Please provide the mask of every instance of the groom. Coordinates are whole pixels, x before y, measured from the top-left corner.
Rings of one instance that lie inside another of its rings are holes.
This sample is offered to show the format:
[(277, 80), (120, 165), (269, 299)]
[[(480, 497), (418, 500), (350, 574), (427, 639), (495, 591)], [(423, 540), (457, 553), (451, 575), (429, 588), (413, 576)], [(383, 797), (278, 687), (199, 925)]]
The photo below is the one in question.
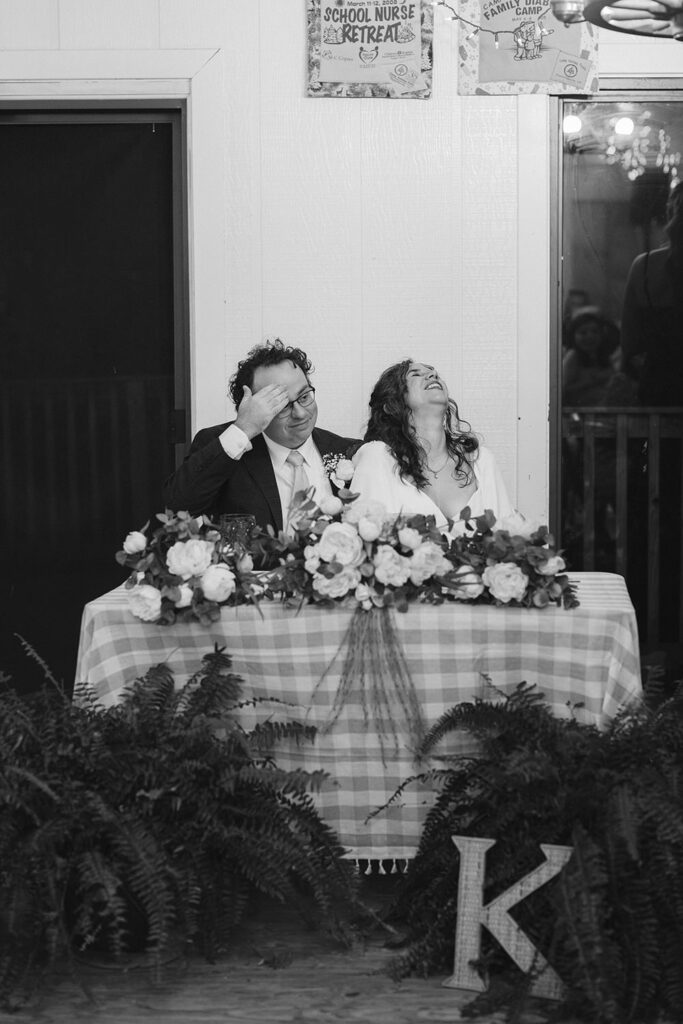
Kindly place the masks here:
[(230, 394), (237, 411), (236, 420), (199, 430), (183, 463), (165, 482), (163, 496), (167, 508), (218, 517), (223, 513), (252, 514), (261, 527), (271, 525), (277, 532), (285, 528), (294, 494), (311, 486), (315, 488), (313, 496), (318, 502), (333, 493), (321, 456), (331, 454), (343, 456), (356, 441), (316, 428), (317, 410), (315, 391), (310, 382), (311, 362), (302, 349), (286, 346), (278, 339), (252, 349), (241, 362), (230, 381)]

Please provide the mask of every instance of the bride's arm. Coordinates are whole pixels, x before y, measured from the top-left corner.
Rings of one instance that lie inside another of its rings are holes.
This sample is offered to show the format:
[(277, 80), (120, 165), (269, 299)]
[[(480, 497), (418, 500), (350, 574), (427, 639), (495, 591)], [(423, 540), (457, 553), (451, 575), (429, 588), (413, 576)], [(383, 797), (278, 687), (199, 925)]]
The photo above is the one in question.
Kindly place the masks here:
[(395, 460), (383, 442), (373, 441), (362, 445), (353, 458), (355, 471), (349, 487), (352, 492), (360, 494), (361, 499), (367, 501), (378, 501), (388, 507), (396, 485), (396, 475), (394, 471)]
[(485, 508), (491, 508), (498, 520), (514, 513), (514, 507), (509, 497), (506, 486), (493, 454), (489, 449), (482, 447), (475, 468), (475, 473), (478, 478), (481, 491), (482, 500)]

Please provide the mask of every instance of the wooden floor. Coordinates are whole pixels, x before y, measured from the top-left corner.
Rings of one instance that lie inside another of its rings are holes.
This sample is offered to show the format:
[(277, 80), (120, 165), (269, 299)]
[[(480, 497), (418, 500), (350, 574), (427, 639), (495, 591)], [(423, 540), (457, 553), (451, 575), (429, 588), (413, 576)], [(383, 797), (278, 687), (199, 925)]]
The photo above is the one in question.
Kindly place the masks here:
[[(456, 1022), (464, 1019), (462, 1011), (475, 994), (443, 987), (443, 976), (394, 982), (382, 970), (395, 954), (384, 946), (387, 933), (376, 927), (352, 949), (344, 949), (331, 938), (307, 930), (298, 917), (281, 907), (264, 904), (241, 930), (235, 950), (212, 965), (197, 956), (187, 959), (180, 954), (165, 966), (163, 981), (155, 982), (140, 956), (130, 956), (117, 968), (105, 957), (93, 955), (79, 965), (82, 982), (87, 986), (89, 997), (74, 980), (53, 973), (48, 989), (20, 1011), (11, 1015), (0, 1012), (0, 1020), (20, 1024), (69, 1024), (82, 1021), (94, 1024), (138, 1024), (142, 1022), (173, 1024), (287, 1024), (291, 1022), (344, 1022), (348, 1024), (419, 1024), (423, 1022)], [(523, 1024), (541, 1024), (546, 1016), (531, 1011), (523, 1017)], [(483, 1024), (504, 1021), (503, 1013), (476, 1019)], [(382, 896), (374, 885), (377, 910)]]

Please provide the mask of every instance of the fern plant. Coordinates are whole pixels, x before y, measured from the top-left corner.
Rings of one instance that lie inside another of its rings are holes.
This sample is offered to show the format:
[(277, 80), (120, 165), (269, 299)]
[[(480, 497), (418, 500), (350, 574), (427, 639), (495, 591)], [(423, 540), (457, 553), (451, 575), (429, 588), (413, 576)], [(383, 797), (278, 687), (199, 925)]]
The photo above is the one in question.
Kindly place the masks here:
[(205, 656), (196, 675), (178, 690), (168, 667), (159, 665), (134, 682), (119, 705), (105, 709), (86, 696), (73, 705), (55, 685), (23, 700), (9, 689), (0, 693), (0, 997), (7, 1003), (19, 999), (41, 969), (64, 953), (74, 966), (73, 948), (86, 949), (102, 937), (115, 956), (129, 940), (131, 904), (139, 909), (151, 962), (159, 965), (172, 933), (196, 944), (209, 958), (226, 945), (254, 892), (292, 903), (334, 926), (337, 906), (355, 902), (355, 878), (335, 835), (316, 812), (311, 795), (326, 774), (279, 770), (271, 753), (276, 740), (286, 737), (310, 742), (315, 730), (296, 722), (266, 722), (247, 733), (239, 723), (241, 679), (230, 671), (230, 657), (219, 648)]
[[(425, 738), (420, 754), (435, 756), (439, 743), (454, 730), (466, 730), (478, 739), (478, 755), (468, 758), (444, 758), (442, 767), (426, 770), (418, 778), (434, 783), (439, 793), (426, 821), (416, 855), (397, 895), (392, 915), (406, 927), (406, 950), (390, 964), (395, 977), (449, 970), (452, 964), (457, 907), (458, 856), (451, 834), (489, 837), (498, 841), (488, 852), (485, 903), (498, 895), (541, 862), (540, 843), (572, 845), (573, 855), (559, 876), (516, 907), (512, 914), (566, 983), (566, 1010), (583, 1020), (619, 1024), (683, 1018), (683, 691), (654, 708), (640, 707), (620, 716), (606, 732), (553, 716), (535, 689), (521, 683), (510, 697), (455, 706), (440, 719)], [(512, 1016), (518, 993), (528, 987), (528, 979), (518, 976), (511, 988), (507, 981), (517, 973), (493, 938), (483, 931), (480, 971), (491, 980), (488, 994), (473, 1001), (470, 1014), (493, 1012), (491, 993), (501, 992), (501, 1003)]]

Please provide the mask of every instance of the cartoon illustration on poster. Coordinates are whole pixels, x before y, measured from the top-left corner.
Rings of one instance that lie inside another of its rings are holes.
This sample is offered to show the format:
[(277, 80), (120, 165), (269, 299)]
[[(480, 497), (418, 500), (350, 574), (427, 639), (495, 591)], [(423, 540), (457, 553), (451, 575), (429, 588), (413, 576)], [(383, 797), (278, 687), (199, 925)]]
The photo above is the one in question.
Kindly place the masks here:
[(432, 41), (433, 7), (422, 0), (411, 0), (405, 3), (386, 3), (379, 0), (308, 0), (309, 96), (327, 96), (401, 98), (427, 98), (431, 95)]
[(564, 25), (553, 17), (547, 0), (466, 0), (458, 9), (460, 25), (460, 60), (459, 93), (517, 93), (521, 92), (586, 93), (597, 91), (597, 32), (591, 24), (586, 22)]

